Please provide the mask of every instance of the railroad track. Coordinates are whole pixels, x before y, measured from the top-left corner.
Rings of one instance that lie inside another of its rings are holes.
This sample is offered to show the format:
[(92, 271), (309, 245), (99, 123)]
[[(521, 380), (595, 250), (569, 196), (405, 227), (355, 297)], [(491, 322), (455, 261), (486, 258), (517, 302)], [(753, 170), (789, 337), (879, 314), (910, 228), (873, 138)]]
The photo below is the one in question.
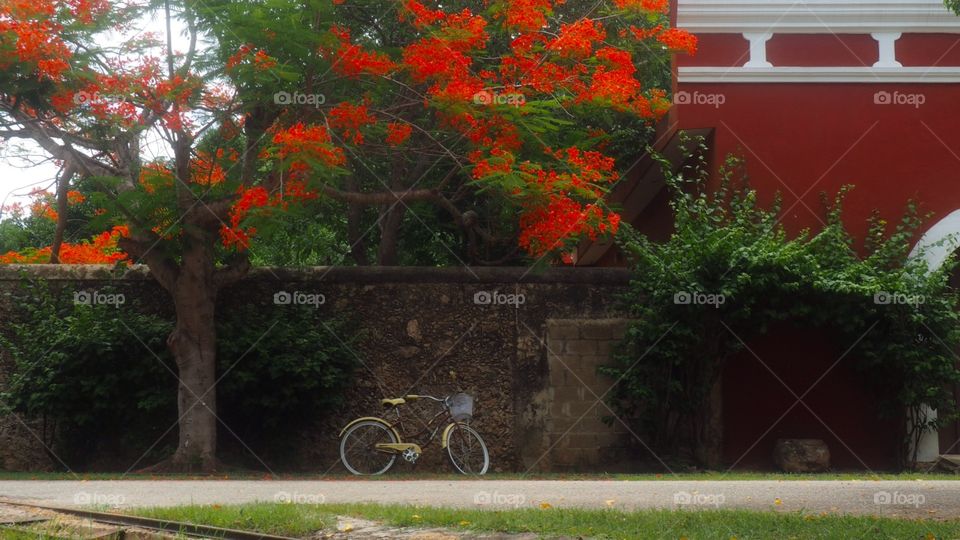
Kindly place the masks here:
[[(95, 536), (85, 536), (85, 538), (112, 539), (123, 540), (125, 527), (197, 538), (208, 538), (228, 540), (298, 540), (294, 538), (241, 530), (231, 529), (119, 514), (58, 507), (52, 507), (4, 500), (0, 500), (0, 506), (6, 505), (36, 511), (76, 517), (91, 521), (98, 524), (116, 527), (119, 529)], [(47, 517), (32, 516), (0, 523), (0, 539), (4, 529), (25, 532), (23, 526), (31, 526), (53, 519), (53, 516)]]

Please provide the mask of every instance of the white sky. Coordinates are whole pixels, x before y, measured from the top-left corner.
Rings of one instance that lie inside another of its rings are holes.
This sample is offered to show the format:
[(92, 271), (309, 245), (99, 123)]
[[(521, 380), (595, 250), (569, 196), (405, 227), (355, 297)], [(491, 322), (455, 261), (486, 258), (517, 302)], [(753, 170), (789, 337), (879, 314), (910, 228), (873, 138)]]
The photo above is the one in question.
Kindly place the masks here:
[[(17, 201), (26, 202), (27, 198), (23, 197), (36, 187), (46, 187), (51, 184), (57, 171), (56, 167), (49, 163), (37, 166), (26, 163), (19, 159), (10, 158), (11, 151), (0, 152), (0, 208)], [(5, 213), (0, 219), (5, 217)]]

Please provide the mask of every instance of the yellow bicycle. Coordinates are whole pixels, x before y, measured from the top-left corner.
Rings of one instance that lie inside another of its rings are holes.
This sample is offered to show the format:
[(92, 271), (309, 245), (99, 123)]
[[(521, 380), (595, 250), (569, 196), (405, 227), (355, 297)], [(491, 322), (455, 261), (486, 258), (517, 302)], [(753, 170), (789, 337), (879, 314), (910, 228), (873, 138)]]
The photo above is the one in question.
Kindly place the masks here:
[[(354, 475), (379, 475), (389, 470), (400, 456), (410, 463), (415, 463), (422, 453), (421, 444), (403, 441), (405, 439), (422, 441), (425, 447), (441, 433), (441, 448), (446, 450), (455, 469), (464, 474), (481, 475), (487, 472), (490, 461), (489, 452), (480, 434), (469, 425), (473, 410), (473, 398), (463, 392), (442, 398), (426, 395), (409, 394), (399, 398), (381, 399), (381, 406), (396, 413), (394, 422), (378, 417), (362, 417), (351, 422), (340, 432), (340, 456), (345, 467)], [(406, 433), (401, 408), (405, 404), (423, 399), (432, 400), (442, 405), (441, 410), (428, 421), (423, 423), (423, 429), (413, 434)]]

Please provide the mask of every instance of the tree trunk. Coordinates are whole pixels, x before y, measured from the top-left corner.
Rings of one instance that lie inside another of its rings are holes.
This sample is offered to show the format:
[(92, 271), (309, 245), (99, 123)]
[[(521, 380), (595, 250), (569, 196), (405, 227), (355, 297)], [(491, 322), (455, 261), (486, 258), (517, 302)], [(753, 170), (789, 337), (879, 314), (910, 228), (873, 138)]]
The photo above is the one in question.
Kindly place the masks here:
[(724, 335), (728, 331), (723, 325), (717, 314), (709, 314), (705, 322), (702, 338), (703, 346), (699, 355), (700, 361), (694, 364), (692, 375), (692, 387), (698, 392), (704, 392), (698, 398), (699, 404), (693, 417), (694, 457), (699, 464), (708, 469), (718, 469), (722, 463), (723, 433), (722, 400), (722, 373), (726, 360)]
[[(350, 247), (350, 255), (354, 260), (358, 266), (365, 266), (369, 265), (369, 260), (367, 256), (365, 236), (361, 229), (364, 206), (358, 203), (347, 202), (347, 234)], [(359, 188), (356, 178), (352, 174), (346, 181), (346, 189), (351, 192), (357, 192)]]
[[(383, 266), (395, 266), (399, 264), (398, 247), (400, 229), (407, 207), (405, 202), (399, 199), (384, 206), (380, 218), (380, 239), (378, 249), (378, 265)], [(407, 173), (403, 165), (404, 157), (402, 153), (398, 152), (393, 155), (392, 177), (390, 181), (390, 189), (396, 193), (408, 192), (408, 188), (404, 183)]]
[(698, 462), (707, 469), (717, 470), (721, 465), (722, 461), (723, 424), (722, 407), (722, 378), (717, 377), (708, 394), (703, 407), (699, 411), (698, 417), (696, 421), (697, 441), (695, 456)]
[[(121, 238), (123, 250), (149, 261), (151, 273), (172, 296), (176, 315), (176, 325), (166, 341), (178, 367), (178, 446), (173, 456), (143, 471), (150, 472), (215, 472), (219, 467), (217, 456), (217, 378), (215, 310), (218, 292), (222, 287), (236, 282), (246, 274), (250, 267), (249, 258), (241, 256), (220, 267), (215, 266), (215, 231), (201, 229), (200, 222), (186, 221), (181, 262), (176, 263), (160, 250), (152, 250), (153, 244), (142, 239)], [(196, 214), (190, 220), (203, 219), (203, 214)]]
[(57, 217), (55, 233), (51, 248), (50, 264), (60, 264), (60, 252), (64, 237), (69, 208), (68, 199), (69, 182), (73, 174), (73, 168), (68, 166), (61, 173), (57, 183), (56, 195)]
[(168, 340), (168, 345), (176, 360), (179, 373), (178, 395), (179, 439), (177, 450), (171, 460), (171, 468), (177, 470), (212, 472), (217, 468), (216, 366), (216, 338), (215, 317), (216, 287), (213, 283), (213, 271), (212, 254), (203, 246), (197, 246), (186, 252), (173, 294), (177, 320), (175, 328)]
[(381, 231), (380, 240), (378, 248), (378, 264), (382, 266), (394, 266), (398, 264), (398, 246), (400, 227), (405, 213), (406, 207), (401, 204), (397, 204), (384, 210), (384, 214), (381, 219), (380, 225)]

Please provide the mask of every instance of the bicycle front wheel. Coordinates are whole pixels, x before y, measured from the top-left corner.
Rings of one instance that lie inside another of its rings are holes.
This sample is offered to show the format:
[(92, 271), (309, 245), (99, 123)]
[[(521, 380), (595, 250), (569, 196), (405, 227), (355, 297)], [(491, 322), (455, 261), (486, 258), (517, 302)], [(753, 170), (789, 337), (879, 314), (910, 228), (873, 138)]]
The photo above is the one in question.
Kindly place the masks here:
[(486, 473), (489, 467), (490, 460), (488, 450), (481, 436), (471, 427), (462, 423), (456, 423), (449, 429), (447, 444), (447, 450), (451, 461), (456, 470), (463, 474), (476, 475), (482, 475)]
[(343, 465), (354, 475), (376, 475), (383, 474), (392, 467), (398, 456), (394, 453), (389, 453), (376, 448), (376, 444), (387, 443), (398, 443), (397, 437), (392, 430), (380, 422), (364, 421), (356, 424), (348, 429), (341, 439), (340, 448), (340, 455)]

